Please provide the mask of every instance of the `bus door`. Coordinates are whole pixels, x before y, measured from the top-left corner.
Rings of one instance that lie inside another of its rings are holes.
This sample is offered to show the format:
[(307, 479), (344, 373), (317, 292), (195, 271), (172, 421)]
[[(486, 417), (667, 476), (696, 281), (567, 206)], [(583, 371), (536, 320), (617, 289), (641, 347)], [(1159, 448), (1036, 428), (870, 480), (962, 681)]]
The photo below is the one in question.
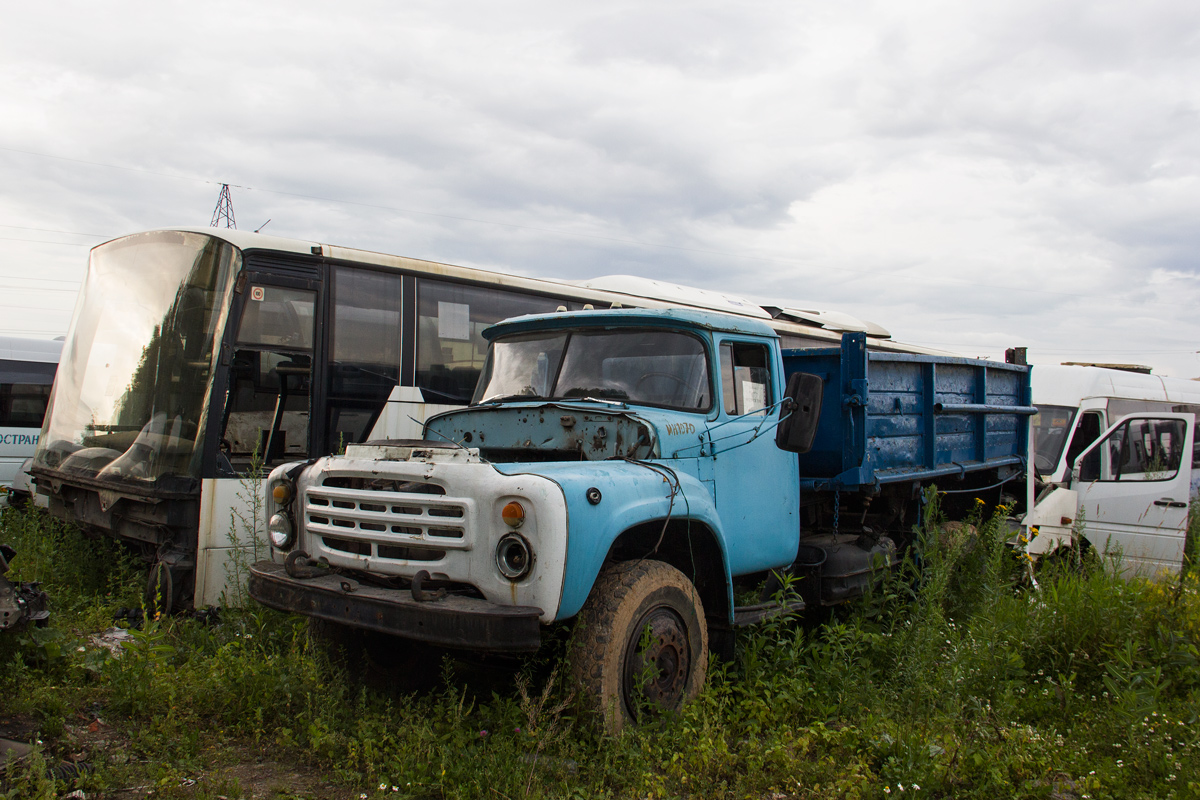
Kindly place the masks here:
[(310, 450), (314, 376), (314, 356), (318, 294), (315, 281), (271, 276), (269, 280), (249, 272), (242, 294), (240, 317), (231, 323), (236, 327), (231, 343), (227, 347), (227, 383), (221, 420), (216, 475), (223, 478), (246, 473), (257, 459), (265, 470), (284, 461), (308, 458)]
[(1189, 413), (1144, 412), (1121, 417), (1078, 457), (1073, 467), (1072, 486), (1079, 495), (1078, 513), (1086, 538), (1105, 555), (1121, 554), (1122, 571), (1153, 575), (1163, 570), (1178, 571), (1182, 564), (1187, 528), (1194, 438), (1195, 416)]

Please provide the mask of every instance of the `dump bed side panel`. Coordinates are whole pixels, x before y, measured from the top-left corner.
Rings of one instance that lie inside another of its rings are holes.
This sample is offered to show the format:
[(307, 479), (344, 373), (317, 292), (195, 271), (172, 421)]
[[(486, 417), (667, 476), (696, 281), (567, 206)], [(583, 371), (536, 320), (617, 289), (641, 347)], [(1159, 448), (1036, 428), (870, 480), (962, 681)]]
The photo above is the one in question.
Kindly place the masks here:
[(973, 359), (869, 352), (862, 334), (846, 334), (840, 348), (784, 351), (785, 373), (804, 372), (820, 375), (824, 382), (822, 413), (812, 451), (798, 455), (801, 479), (818, 489), (852, 489), (863, 485), (925, 479), (1023, 463), (1027, 446), (1027, 417), (1031, 412), (1028, 367)]

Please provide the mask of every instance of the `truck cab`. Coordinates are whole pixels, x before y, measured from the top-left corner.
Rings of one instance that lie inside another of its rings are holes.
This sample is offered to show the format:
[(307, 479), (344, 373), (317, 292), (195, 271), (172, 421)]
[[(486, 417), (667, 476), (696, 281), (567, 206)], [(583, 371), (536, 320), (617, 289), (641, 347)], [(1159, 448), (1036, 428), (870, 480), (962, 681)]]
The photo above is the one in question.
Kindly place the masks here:
[[(273, 560), (253, 567), (250, 594), (269, 605), (337, 622), (450, 647), (507, 652), (537, 650), (543, 626), (583, 614), (590, 619), (591, 650), (602, 650), (614, 624), (625, 651), (650, 620), (656, 633), (651, 657), (661, 674), (655, 690), (665, 705), (675, 705), (702, 685), (707, 658), (709, 621), (726, 628), (734, 621), (733, 579), (791, 564), (799, 544), (797, 459), (774, 443), (785, 388), (777, 334), (763, 322), (700, 311), (619, 309), (519, 317), (488, 329), (489, 354), (471, 406), (428, 419), (422, 441), (382, 441), (350, 446), (344, 455), (279, 468), (271, 475)], [(598, 685), (613, 721), (631, 716), (629, 658), (620, 655), (616, 678), (607, 664)], [(625, 609), (614, 595), (652, 595), (665, 593), (665, 606), (651, 600), (649, 610)]]

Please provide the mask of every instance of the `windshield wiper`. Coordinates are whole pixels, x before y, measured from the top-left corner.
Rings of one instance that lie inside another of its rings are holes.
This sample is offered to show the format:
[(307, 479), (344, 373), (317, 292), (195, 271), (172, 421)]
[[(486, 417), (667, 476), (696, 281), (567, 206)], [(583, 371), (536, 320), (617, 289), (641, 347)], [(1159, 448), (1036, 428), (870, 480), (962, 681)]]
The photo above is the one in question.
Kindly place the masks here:
[(489, 405), (512, 401), (533, 401), (546, 399), (538, 395), (520, 394), (508, 394), (489, 398), (480, 402), (478, 405)]
[(560, 402), (572, 403), (573, 402), (592, 402), (615, 406), (627, 409), (628, 405), (627, 401), (608, 399), (598, 398), (590, 396), (581, 397), (563, 398)]

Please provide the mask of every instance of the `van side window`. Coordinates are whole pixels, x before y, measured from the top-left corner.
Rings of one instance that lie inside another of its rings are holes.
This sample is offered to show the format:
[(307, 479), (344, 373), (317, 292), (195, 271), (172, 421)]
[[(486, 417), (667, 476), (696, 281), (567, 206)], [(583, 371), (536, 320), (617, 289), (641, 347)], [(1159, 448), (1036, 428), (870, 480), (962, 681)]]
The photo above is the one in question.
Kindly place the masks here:
[(1098, 470), (1093, 469), (1093, 459), (1089, 458), (1081, 467), (1081, 480), (1122, 481), (1160, 481), (1175, 478), (1181, 464), (1186, 433), (1186, 422), (1175, 419), (1130, 419), (1112, 432), (1095, 453), (1106, 452), (1109, 461)]
[(767, 349), (764, 345), (734, 342), (723, 342), (720, 347), (723, 401), (726, 413), (734, 416), (755, 413), (769, 407), (772, 403), (770, 374)]
[(1068, 447), (1066, 461), (1068, 469), (1072, 468), (1076, 459), (1081, 453), (1099, 437), (1102, 429), (1100, 412), (1090, 411), (1082, 414)]

